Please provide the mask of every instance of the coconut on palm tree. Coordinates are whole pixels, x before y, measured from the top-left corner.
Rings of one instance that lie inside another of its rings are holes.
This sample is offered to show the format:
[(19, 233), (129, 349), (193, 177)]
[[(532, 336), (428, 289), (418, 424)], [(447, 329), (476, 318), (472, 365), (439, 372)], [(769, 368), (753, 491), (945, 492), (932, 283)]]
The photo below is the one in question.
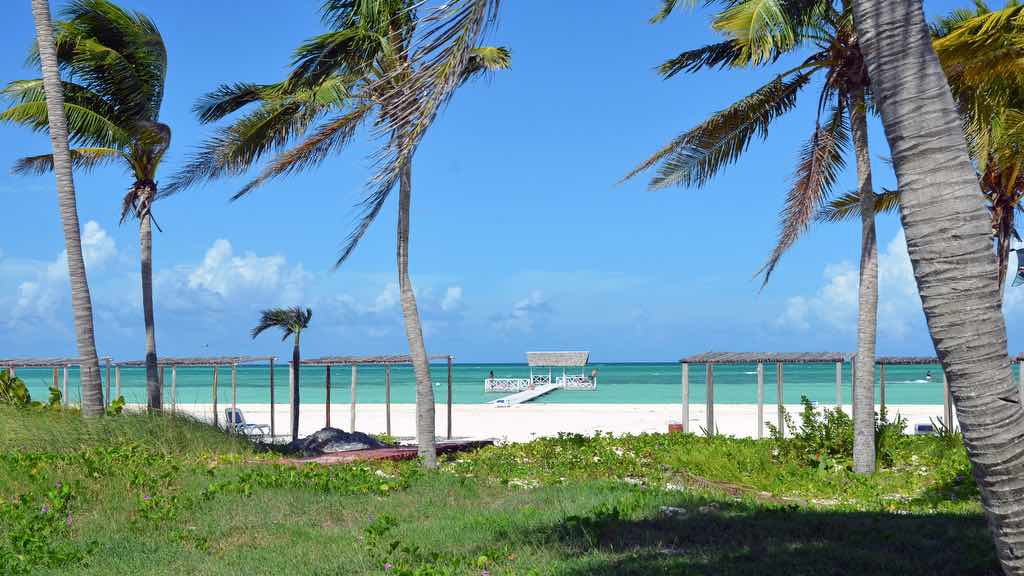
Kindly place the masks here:
[[(166, 50), (157, 27), (143, 14), (124, 10), (108, 0), (74, 0), (65, 9), (56, 26), (57, 64), (64, 77), (62, 84), (70, 141), (77, 146), (69, 151), (71, 167), (83, 172), (105, 165), (118, 165), (131, 174), (133, 181), (122, 201), (121, 220), (134, 216), (139, 222), (142, 295), (145, 334), (147, 405), (151, 410), (162, 408), (162, 392), (158, 378), (152, 290), (152, 205), (157, 196), (156, 172), (170, 143), (171, 129), (159, 121), (167, 65)], [(45, 106), (44, 79), (11, 81), (0, 93), (12, 101), (12, 105), (0, 114), (0, 120), (22, 124), (38, 130), (46, 130), (49, 124)], [(45, 154), (20, 159), (13, 168), (16, 174), (40, 174), (54, 171), (54, 154)], [(31, 60), (39, 62), (42, 51), (32, 51)]]
[(268, 329), (277, 328), (282, 331), (282, 341), (287, 340), (290, 336), (294, 337), (292, 359), (291, 398), (291, 432), (293, 441), (298, 440), (299, 418), (299, 406), (300, 394), (299, 389), (301, 361), (301, 334), (308, 326), (312, 316), (312, 311), (309, 307), (304, 310), (297, 306), (290, 308), (279, 308), (262, 310), (259, 324), (250, 332), (253, 339)]
[(53, 171), (56, 176), (58, 203), (65, 241), (77, 348), (80, 361), (80, 379), (82, 391), (81, 411), (84, 416), (98, 416), (104, 413), (103, 396), (99, 365), (95, 344), (92, 307), (82, 249), (75, 191), (72, 174), (73, 156), (69, 149), (69, 128), (77, 124), (73, 106), (68, 106), (65, 100), (65, 87), (61, 84), (59, 50), (55, 44), (48, 0), (31, 0), (37, 40), (37, 60), (40, 65), (42, 77), (38, 85), (37, 98), (28, 106), (38, 128), (48, 128), (53, 150)]
[[(874, 470), (874, 370), (877, 306), (877, 250), (873, 209), (874, 205), (866, 115), (871, 101), (871, 88), (854, 26), (850, 0), (740, 0), (720, 3), (723, 8), (714, 18), (712, 27), (725, 38), (721, 42), (685, 52), (661, 65), (660, 73), (667, 78), (708, 68), (752, 68), (768, 66), (791, 54), (810, 52), (800, 63), (787, 69), (757, 90), (672, 140), (630, 173), (627, 179), (653, 168), (657, 170), (648, 187), (655, 190), (673, 186), (703, 187), (720, 171), (738, 160), (755, 136), (766, 139), (773, 122), (795, 108), (801, 93), (818, 77), (821, 89), (814, 96), (818, 113), (810, 139), (800, 148), (798, 166), (781, 215), (781, 232), (775, 247), (762, 271), (766, 284), (784, 252), (805, 232), (820, 207), (828, 200), (851, 147), (855, 158), (858, 187), (863, 196), (857, 349), (853, 402), (855, 428), (854, 469), (865, 474)], [(654, 22), (665, 19), (682, 2), (666, 0)]]
[(424, 135), (459, 86), (485, 72), (509, 66), (509, 52), (502, 48), (480, 46), (480, 38), (495, 20), (498, 0), (458, 0), (442, 3), (426, 3), (413, 0), (325, 0), (320, 13), (328, 31), (305, 42), (295, 52), (292, 71), (286, 79), (274, 84), (225, 84), (202, 99), (195, 109), (202, 123), (221, 120), (253, 104), (256, 108), (243, 113), (209, 139), (167, 188), (173, 192), (208, 180), (241, 174), (272, 154), (258, 176), (239, 190), (233, 198), (243, 197), (272, 178), (316, 167), (328, 157), (345, 149), (362, 126), (370, 125), (370, 134), (384, 143), (375, 158), (379, 168), (359, 205), (360, 217), (341, 250), (335, 265), (341, 265), (351, 254), (395, 187), (399, 191), (397, 245), (398, 283), (409, 348), (416, 378), (417, 432), (420, 453), (426, 466), (436, 465), (434, 395), (416, 301), (408, 266), (413, 157)]
[(1024, 474), (1020, 440), (1024, 435), (1024, 414), (1008, 356), (1005, 321), (1000, 304), (996, 256), (991, 245), (991, 220), (985, 206), (963, 132), (963, 122), (931, 42), (920, 0), (854, 0), (857, 29), (893, 160), (900, 197), (900, 211), (910, 257), (932, 340), (947, 376), (968, 454), (1004, 573), (1024, 575), (1024, 498), (1019, 487)]

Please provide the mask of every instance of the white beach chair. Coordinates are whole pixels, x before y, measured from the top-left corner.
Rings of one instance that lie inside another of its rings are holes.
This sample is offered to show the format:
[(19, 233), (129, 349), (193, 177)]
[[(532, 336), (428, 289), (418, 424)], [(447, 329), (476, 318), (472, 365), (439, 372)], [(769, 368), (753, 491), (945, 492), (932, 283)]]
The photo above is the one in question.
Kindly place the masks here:
[(268, 425), (246, 423), (241, 409), (231, 408), (224, 409), (226, 425), (227, 429), (237, 433), (262, 439), (265, 436), (270, 435), (270, 429)]

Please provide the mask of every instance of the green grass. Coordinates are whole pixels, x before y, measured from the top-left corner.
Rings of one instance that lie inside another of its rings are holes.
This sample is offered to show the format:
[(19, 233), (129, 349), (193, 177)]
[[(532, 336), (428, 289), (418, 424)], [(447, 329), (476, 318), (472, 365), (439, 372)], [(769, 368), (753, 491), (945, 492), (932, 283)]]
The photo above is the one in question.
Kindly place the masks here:
[(583, 438), (571, 436), (487, 449), (446, 460), (437, 472), (421, 472), (414, 463), (295, 468), (271, 464), (243, 442), (182, 418), (129, 415), (87, 422), (72, 414), (0, 409), (0, 565), (0, 572), (19, 570), (42, 574), (284, 574), (307, 575), (389, 574), (545, 575), (770, 574), (995, 574), (999, 571), (963, 448), (942, 438), (905, 438), (896, 449), (893, 466), (864, 479), (839, 466), (821, 470), (777, 457), (774, 442), (675, 435)]

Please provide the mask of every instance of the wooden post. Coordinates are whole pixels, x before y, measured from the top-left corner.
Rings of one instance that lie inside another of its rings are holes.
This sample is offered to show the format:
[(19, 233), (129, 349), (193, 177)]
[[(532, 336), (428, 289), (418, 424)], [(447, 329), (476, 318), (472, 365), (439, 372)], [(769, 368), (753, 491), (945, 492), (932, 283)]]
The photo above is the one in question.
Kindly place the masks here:
[(115, 369), (115, 381), (116, 379), (115, 385), (117, 397), (122, 397), (121, 378), (121, 366), (117, 366)]
[(269, 375), (270, 397), (270, 422), (271, 438), (275, 438), (275, 414), (274, 391), (274, 358), (269, 358)]
[(684, 362), (682, 365), (682, 394), (681, 405), (682, 429), (684, 433), (689, 432), (689, 428), (688, 424), (689, 420), (689, 364)]
[(776, 362), (776, 377), (777, 399), (777, 424), (780, 434), (785, 437), (784, 402), (784, 366), (782, 362)]
[(714, 367), (713, 363), (709, 362), (705, 364), (706, 370), (706, 433), (709, 437), (715, 435), (714, 420)]
[(386, 416), (386, 433), (389, 437), (391, 433), (391, 365), (385, 365), (385, 394)]
[(16, 376), (17, 372), (16, 371), (16, 366), (12, 365), (8, 366), (8, 372), (11, 378), (17, 377)]
[(231, 382), (232, 404), (232, 419), (229, 423), (233, 433), (237, 431), (238, 418), (237, 407), (237, 365), (233, 363), (231, 366)]
[(171, 407), (172, 413), (176, 413), (176, 365), (172, 364), (171, 377)]
[(53, 367), (52, 380), (52, 387), (55, 389), (59, 389), (58, 386), (58, 371), (59, 371), (57, 367)]
[(69, 405), (68, 390), (68, 366), (64, 364), (63, 369), (63, 376), (62, 391), (63, 403), (65, 406)]
[(886, 370), (886, 366), (883, 362), (879, 367), (879, 376), (880, 398), (880, 411), (884, 411), (886, 402), (885, 401)]
[(358, 374), (358, 364), (352, 364), (351, 383), (351, 396), (350, 419), (350, 432), (355, 432), (356, 426), (356, 393)]
[[(453, 358), (450, 354), (447, 359), (447, 439), (452, 440), (452, 380)], [(564, 373), (563, 375), (563, 382), (564, 380)]]
[(296, 368), (292, 362), (289, 362), (289, 384), (288, 388), (289, 392), (289, 413), (290, 431), (295, 429), (296, 425), (293, 419), (294, 414), (291, 408), (294, 404), (294, 386), (295, 372)]
[(835, 384), (836, 406), (839, 410), (842, 408), (842, 380), (843, 362), (836, 362), (835, 369)]
[(763, 436), (764, 422), (763, 414), (764, 394), (764, 367), (762, 362), (758, 362), (756, 368), (757, 398), (757, 427), (756, 438), (760, 440)]
[(325, 427), (331, 427), (331, 365), (326, 365), (325, 378)]
[(951, 395), (948, 383), (948, 379), (944, 370), (943, 371), (944, 418), (945, 424), (951, 431), (953, 428), (953, 421), (952, 417), (953, 409)]
[(218, 401), (218, 378), (219, 374), (217, 365), (213, 365), (213, 372), (212, 396), (213, 408), (213, 419), (215, 428), (219, 426)]
[(105, 377), (106, 381), (105, 398), (105, 405), (109, 405), (112, 403), (111, 392), (111, 362), (110, 358), (106, 358), (106, 370)]
[(165, 375), (165, 366), (159, 364), (158, 377), (158, 384), (159, 392), (161, 400), (161, 407), (163, 404), (164, 389)]

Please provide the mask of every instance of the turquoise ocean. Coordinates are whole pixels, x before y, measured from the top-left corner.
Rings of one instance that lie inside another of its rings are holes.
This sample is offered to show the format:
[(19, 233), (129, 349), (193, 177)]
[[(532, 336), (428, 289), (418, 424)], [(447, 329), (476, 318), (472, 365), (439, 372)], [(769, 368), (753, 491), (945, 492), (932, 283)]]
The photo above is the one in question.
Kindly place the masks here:
[[(681, 398), (681, 369), (678, 363), (609, 363), (588, 365), (585, 371), (598, 370), (598, 389), (594, 391), (555, 391), (533, 402), (541, 403), (654, 404), (679, 403)], [(941, 368), (936, 366), (888, 366), (886, 373), (886, 400), (888, 404), (942, 404)], [(502, 393), (485, 393), (482, 384), (492, 370), (496, 377), (527, 377), (530, 369), (524, 364), (457, 364), (453, 368), (453, 402), (463, 404), (485, 403), (503, 397)], [(784, 403), (797, 403), (802, 395), (822, 403), (834, 403), (835, 365), (786, 365), (784, 377)], [(715, 368), (715, 402), (727, 404), (756, 403), (755, 365), (720, 365)], [(210, 403), (212, 398), (213, 368), (185, 367), (177, 369), (176, 395), (178, 403)], [(265, 403), (270, 401), (268, 366), (239, 366), (238, 370), (237, 399), (239, 403)], [(357, 397), (358, 403), (383, 403), (385, 399), (385, 371), (383, 367), (359, 367)], [(321, 367), (302, 367), (300, 397), (302, 403), (323, 403), (325, 398), (325, 369)], [(414, 403), (414, 378), (409, 366), (392, 367), (391, 399), (393, 403)], [(122, 368), (122, 394), (129, 403), (145, 403), (145, 376), (142, 368)], [(19, 369), (16, 374), (28, 384), (33, 399), (45, 400), (52, 381), (52, 369)], [(331, 401), (338, 403), (349, 402), (351, 367), (337, 366), (332, 369)], [(703, 366), (695, 365), (690, 368), (690, 399), (693, 404), (705, 401), (705, 376)], [(434, 363), (432, 370), (436, 397), (441, 403), (447, 399), (447, 365)], [(275, 366), (275, 402), (286, 403), (289, 397), (287, 366)], [(220, 367), (218, 383), (218, 398), (220, 403), (231, 402), (231, 372), (229, 367)], [(765, 402), (776, 403), (775, 366), (765, 365)], [(79, 402), (80, 390), (77, 369), (70, 369), (68, 386), (71, 402)], [(843, 378), (844, 405), (850, 402), (850, 365), (846, 363)], [(165, 375), (165, 404), (171, 401), (171, 372), (168, 366)], [(932, 382), (925, 379), (929, 370), (933, 375)]]

